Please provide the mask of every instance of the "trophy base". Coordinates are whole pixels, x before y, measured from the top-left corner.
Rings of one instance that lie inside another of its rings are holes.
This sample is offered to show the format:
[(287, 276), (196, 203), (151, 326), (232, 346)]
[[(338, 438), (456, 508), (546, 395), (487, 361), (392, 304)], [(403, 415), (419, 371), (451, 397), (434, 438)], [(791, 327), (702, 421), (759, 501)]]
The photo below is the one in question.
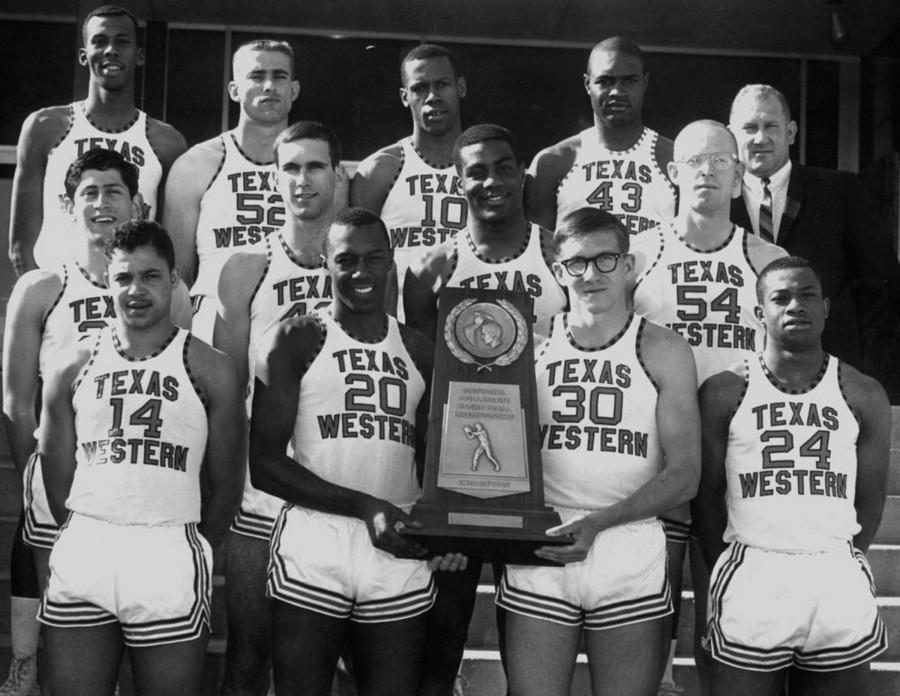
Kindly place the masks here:
[(563, 565), (533, 555), (534, 550), (543, 546), (567, 545), (572, 543), (572, 536), (546, 537), (546, 529), (562, 524), (559, 515), (553, 509), (531, 510), (495, 508), (490, 509), (456, 506), (451, 509), (427, 503), (418, 503), (412, 508), (411, 516), (424, 525), (420, 528), (405, 527), (399, 532), (402, 536), (412, 538), (428, 549), (431, 556), (457, 552), (488, 562), (528, 565), (556, 566)]

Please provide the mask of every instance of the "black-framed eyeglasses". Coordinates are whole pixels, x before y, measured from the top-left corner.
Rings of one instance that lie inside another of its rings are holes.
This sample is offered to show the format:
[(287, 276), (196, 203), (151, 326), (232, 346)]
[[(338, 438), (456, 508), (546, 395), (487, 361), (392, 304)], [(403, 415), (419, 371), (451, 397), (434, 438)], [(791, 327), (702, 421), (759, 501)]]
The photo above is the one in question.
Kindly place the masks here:
[(738, 161), (737, 157), (733, 154), (729, 153), (709, 153), (711, 154), (697, 155), (693, 156), (685, 160), (676, 160), (676, 163), (685, 164), (692, 169), (699, 170), (704, 163), (708, 161), (714, 170), (721, 172), (727, 171), (733, 167)]
[(616, 269), (619, 259), (625, 254), (621, 253), (605, 252), (589, 258), (577, 256), (559, 262), (564, 267), (568, 274), (574, 277), (580, 277), (584, 275), (587, 270), (589, 264), (593, 262), (595, 269), (602, 273), (609, 273)]

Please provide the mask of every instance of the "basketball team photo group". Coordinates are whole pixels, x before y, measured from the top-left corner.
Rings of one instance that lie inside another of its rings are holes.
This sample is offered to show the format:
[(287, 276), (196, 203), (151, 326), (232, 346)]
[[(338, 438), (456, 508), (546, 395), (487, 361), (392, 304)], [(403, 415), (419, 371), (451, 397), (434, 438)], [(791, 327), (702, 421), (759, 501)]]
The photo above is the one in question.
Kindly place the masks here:
[[(598, 25), (592, 44), (568, 49), (566, 70), (544, 62), (579, 113), (564, 121), (534, 107), (524, 70), (506, 77), (520, 104), (477, 84), (505, 50), (420, 37), (366, 45), (383, 108), (400, 130), (371, 116), (349, 63), (319, 75), (309, 65), (310, 42), (285, 32), (223, 33), (221, 76), (179, 85), (172, 72), (159, 101), (146, 98), (157, 67), (180, 53), (160, 39), (159, 23), (123, 7), (80, 3), (67, 52), (78, 93), (17, 118), (8, 169), (8, 294), (2, 339), (2, 407), (9, 527), (2, 615), (8, 615), (0, 696), (882, 696), (900, 689), (900, 463), (891, 463), (892, 401), (900, 403), (900, 282), (896, 212), (879, 205), (868, 179), (810, 157), (825, 127), (807, 136), (815, 78), (747, 69), (722, 86), (722, 106), (654, 122), (672, 88), (653, 78), (667, 56)], [(179, 89), (218, 95), (212, 133), (174, 115)], [(345, 93), (360, 110), (330, 120), (310, 84)]]

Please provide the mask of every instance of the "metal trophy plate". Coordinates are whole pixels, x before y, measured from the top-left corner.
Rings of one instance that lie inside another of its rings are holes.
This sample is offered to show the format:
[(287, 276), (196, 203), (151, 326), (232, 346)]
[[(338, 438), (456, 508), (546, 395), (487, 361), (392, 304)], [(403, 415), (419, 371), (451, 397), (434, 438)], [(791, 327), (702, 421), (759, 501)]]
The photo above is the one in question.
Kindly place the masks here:
[(492, 562), (546, 565), (550, 563), (533, 555), (533, 550), (540, 546), (572, 543), (569, 537), (546, 537), (546, 529), (561, 523), (558, 514), (544, 504), (531, 327), (526, 317), (532, 317), (532, 299), (525, 293), (455, 288), (441, 290), (430, 417), (422, 496), (410, 514), (425, 526), (421, 529), (404, 528), (402, 534), (414, 537), (434, 554), (457, 551)]

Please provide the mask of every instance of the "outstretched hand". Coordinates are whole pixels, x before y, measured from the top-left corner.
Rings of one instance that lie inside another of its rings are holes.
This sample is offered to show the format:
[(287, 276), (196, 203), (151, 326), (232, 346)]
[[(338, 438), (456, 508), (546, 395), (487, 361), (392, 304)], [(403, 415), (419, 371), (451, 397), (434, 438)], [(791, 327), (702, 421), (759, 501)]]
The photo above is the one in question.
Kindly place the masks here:
[(551, 536), (559, 536), (572, 535), (573, 543), (569, 545), (540, 547), (534, 551), (535, 555), (546, 560), (564, 564), (583, 561), (586, 557), (596, 536), (601, 530), (601, 526), (590, 514), (547, 530), (546, 535)]
[(363, 518), (373, 546), (389, 553), (399, 558), (422, 558), (427, 554), (427, 550), (420, 544), (399, 534), (398, 530), (404, 527), (417, 528), (423, 526), (400, 509), (387, 501), (373, 498), (366, 508)]

